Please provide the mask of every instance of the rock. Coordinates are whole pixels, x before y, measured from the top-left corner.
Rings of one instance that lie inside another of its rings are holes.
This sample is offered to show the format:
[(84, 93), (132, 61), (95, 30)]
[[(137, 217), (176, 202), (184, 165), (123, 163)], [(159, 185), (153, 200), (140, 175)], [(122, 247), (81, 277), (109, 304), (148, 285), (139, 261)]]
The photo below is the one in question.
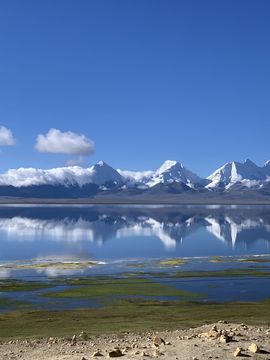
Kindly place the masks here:
[(99, 351), (97, 351), (93, 353), (92, 356), (93, 357), (100, 357), (104, 355)]
[(260, 349), (258, 345), (256, 343), (252, 343), (248, 348), (249, 351), (253, 353), (260, 353)]
[(237, 347), (233, 355), (236, 357), (243, 355), (242, 354), (242, 348), (238, 347)]
[(219, 339), (219, 340), (221, 343), (225, 343), (229, 342), (229, 337), (226, 335), (221, 335)]
[(220, 333), (217, 329), (216, 326), (213, 326), (210, 330), (210, 331), (203, 333), (199, 334), (198, 337), (207, 338), (212, 338), (216, 339), (220, 337), (221, 334)]
[(155, 350), (153, 354), (154, 357), (158, 357), (163, 355), (165, 354), (157, 350)]
[(88, 336), (86, 332), (82, 331), (79, 336), (81, 339), (86, 340), (88, 339)]
[(88, 359), (83, 356), (81, 359), (82, 360), (86, 360)]
[(149, 354), (143, 351), (142, 351), (140, 355), (143, 356), (148, 357), (149, 355)]
[(163, 340), (161, 337), (157, 336), (154, 338), (154, 345), (157, 346), (162, 346), (160, 345), (165, 344), (164, 338)]
[(73, 346), (77, 343), (77, 339), (76, 335), (73, 335), (72, 339), (71, 340), (71, 345)]
[(123, 356), (123, 354), (121, 350), (119, 349), (115, 349), (117, 350), (110, 351), (108, 354), (109, 357), (119, 357)]

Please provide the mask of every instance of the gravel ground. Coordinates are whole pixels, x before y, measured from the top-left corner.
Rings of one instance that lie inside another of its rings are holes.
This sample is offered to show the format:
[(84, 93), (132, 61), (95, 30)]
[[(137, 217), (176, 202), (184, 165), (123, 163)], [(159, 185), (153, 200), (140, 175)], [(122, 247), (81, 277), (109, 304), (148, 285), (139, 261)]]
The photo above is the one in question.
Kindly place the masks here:
[(245, 358), (270, 360), (270, 328), (250, 326), (242, 324), (233, 324), (220, 321), (218, 323), (191, 329), (171, 331), (150, 332), (137, 334), (127, 332), (118, 334), (106, 335), (101, 335), (97, 337), (88, 337), (86, 333), (75, 334), (70, 338), (58, 338), (0, 341), (0, 359), (51, 360), (85, 360), (94, 358), (98, 359), (104, 357), (121, 357), (124, 359), (145, 359), (154, 358), (182, 360), (221, 359)]

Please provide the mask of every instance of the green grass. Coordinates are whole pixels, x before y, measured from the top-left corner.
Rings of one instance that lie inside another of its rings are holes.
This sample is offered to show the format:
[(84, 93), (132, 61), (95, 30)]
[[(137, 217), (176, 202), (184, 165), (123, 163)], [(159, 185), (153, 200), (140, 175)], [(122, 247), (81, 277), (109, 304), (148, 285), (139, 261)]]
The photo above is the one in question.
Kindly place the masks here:
[(126, 301), (118, 305), (109, 306), (102, 308), (81, 309), (74, 311), (57, 312), (43, 311), (17, 311), (0, 315), (0, 338), (21, 338), (38, 337), (61, 336), (71, 336), (85, 330), (90, 335), (100, 334), (124, 331), (146, 331), (151, 330), (183, 328), (197, 326), (207, 323), (212, 323), (222, 319), (233, 322), (239, 323), (244, 322), (249, 324), (270, 325), (270, 302), (252, 303), (235, 303), (215, 304), (156, 301), (137, 301)]
[(97, 262), (91, 261), (84, 261), (80, 262), (54, 262), (34, 263), (17, 265), (12, 264), (5, 267), (9, 267), (15, 269), (42, 269), (46, 268), (67, 269), (82, 269), (96, 265), (97, 265)]
[(214, 256), (210, 258), (209, 261), (209, 262), (214, 263), (221, 263), (226, 262), (230, 262), (233, 260), (230, 258), (222, 257), (218, 256)]
[(63, 291), (51, 292), (45, 293), (43, 296), (57, 298), (101, 298), (105, 299), (109, 297), (139, 296), (160, 296), (193, 298), (199, 295), (192, 292), (175, 289), (174, 287), (164, 284), (153, 282), (149, 279), (137, 278), (131, 278), (129, 279), (103, 279), (87, 280), (86, 278), (84, 284), (82, 279), (77, 281), (81, 286), (71, 286), (70, 288)]
[(242, 262), (251, 263), (270, 263), (270, 258), (247, 258), (245, 259), (239, 259), (238, 261)]
[(167, 266), (169, 267), (174, 266), (178, 266), (185, 265), (188, 261), (186, 259), (178, 258), (173, 258), (175, 259), (170, 259), (160, 260), (156, 262), (156, 265), (159, 266)]
[(7, 297), (0, 297), (0, 308), (3, 309), (7, 309), (15, 307), (17, 308), (20, 307), (31, 306), (31, 304), (30, 302), (22, 301), (15, 300)]
[(13, 280), (13, 281), (6, 280), (4, 281), (0, 281), (0, 292), (5, 292), (24, 291), (32, 291), (49, 288), (53, 286), (52, 284), (48, 284), (39, 282), (35, 282), (27, 281), (28, 282), (22, 281), (17, 281)]

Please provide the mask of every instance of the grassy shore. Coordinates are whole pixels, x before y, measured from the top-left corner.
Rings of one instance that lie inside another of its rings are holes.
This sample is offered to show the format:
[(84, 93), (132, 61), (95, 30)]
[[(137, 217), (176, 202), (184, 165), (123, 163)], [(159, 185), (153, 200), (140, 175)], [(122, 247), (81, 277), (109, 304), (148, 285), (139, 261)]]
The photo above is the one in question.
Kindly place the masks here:
[[(64, 279), (57, 279), (43, 283), (36, 282), (7, 280), (0, 283), (0, 291), (5, 294), (0, 300), (0, 305), (5, 312), (0, 315), (0, 338), (13, 338), (48, 337), (53, 336), (62, 337), (85, 331), (90, 335), (127, 331), (139, 332), (153, 330), (173, 329), (200, 326), (204, 324), (217, 322), (222, 319), (235, 323), (245, 322), (251, 324), (270, 325), (270, 300), (258, 302), (234, 302), (212, 303), (207, 301), (207, 294), (200, 294), (175, 288), (168, 283), (157, 282), (154, 272), (145, 277), (145, 273), (134, 278), (124, 274), (122, 278), (104, 277), (88, 277)], [(32, 294), (43, 290), (40, 296), (51, 304), (63, 301), (90, 300), (96, 300), (100, 306), (73, 310), (59, 311), (39, 310), (30, 302), (19, 302), (9, 297), (12, 292), (26, 292), (30, 294), (30, 301)], [(171, 275), (172, 280), (179, 277), (185, 278), (202, 277), (244, 277), (248, 276), (259, 277), (269, 276), (269, 272), (265, 269), (246, 269), (211, 271), (180, 271)], [(54, 288), (58, 285), (64, 285), (63, 289)]]
[(19, 338), (61, 336), (70, 336), (81, 331), (86, 331), (88, 334), (93, 335), (125, 331), (143, 331), (192, 327), (215, 322), (225, 318), (228, 321), (238, 323), (245, 322), (251, 324), (270, 325), (270, 301), (251, 303), (245, 303), (241, 302), (217, 304), (210, 304), (191, 302), (143, 301), (136, 300), (130, 301), (125, 301), (114, 305), (101, 308), (81, 309), (73, 311), (61, 311), (57, 312), (43, 311), (16, 311), (0, 315), (0, 338)]

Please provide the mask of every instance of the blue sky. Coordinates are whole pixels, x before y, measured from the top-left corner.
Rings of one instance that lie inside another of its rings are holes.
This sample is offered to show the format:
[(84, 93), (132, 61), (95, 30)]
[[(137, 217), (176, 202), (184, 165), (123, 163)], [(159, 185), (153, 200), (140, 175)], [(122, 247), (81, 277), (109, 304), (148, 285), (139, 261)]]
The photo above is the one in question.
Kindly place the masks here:
[(76, 155), (39, 151), (34, 148), (38, 134), (46, 134), (51, 128), (82, 134), (95, 142), (95, 153), (84, 157), (85, 167), (101, 159), (118, 168), (134, 170), (155, 169), (166, 159), (176, 159), (202, 176), (206, 176), (218, 167), (231, 160), (243, 160), (248, 157), (260, 164), (270, 158), (269, 145), (270, 123), (270, 2), (266, 0), (185, 0), (16, 0), (1, 0), (0, 8), (0, 124), (10, 129), (16, 140), (15, 145), (1, 147), (0, 160), (0, 172), (12, 167), (30, 166), (45, 168), (61, 166)]

